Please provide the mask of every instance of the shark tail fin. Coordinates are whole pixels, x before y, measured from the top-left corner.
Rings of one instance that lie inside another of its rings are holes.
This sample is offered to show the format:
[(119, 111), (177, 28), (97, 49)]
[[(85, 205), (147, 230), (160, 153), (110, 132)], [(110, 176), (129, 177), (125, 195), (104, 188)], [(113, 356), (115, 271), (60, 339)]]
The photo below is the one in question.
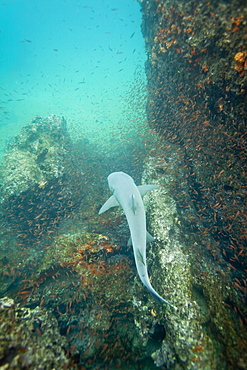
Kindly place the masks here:
[(157, 303), (160, 305), (166, 304), (171, 307), (176, 311), (178, 310), (178, 308), (166, 300), (161, 297), (162, 296), (157, 295), (152, 292), (150, 292), (151, 295), (156, 302)]

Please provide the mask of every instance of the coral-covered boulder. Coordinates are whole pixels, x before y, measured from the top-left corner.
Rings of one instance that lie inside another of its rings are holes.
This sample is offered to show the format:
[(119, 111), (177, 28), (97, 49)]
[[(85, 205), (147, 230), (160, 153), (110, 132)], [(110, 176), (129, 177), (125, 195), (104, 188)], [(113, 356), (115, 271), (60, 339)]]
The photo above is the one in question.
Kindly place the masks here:
[(0, 169), (0, 203), (6, 219), (11, 228), (19, 234), (19, 238), (26, 240), (36, 238), (40, 239), (44, 232), (49, 233), (53, 231), (57, 224), (67, 216), (75, 207), (79, 205), (83, 194), (83, 181), (81, 169), (77, 167), (73, 157), (72, 144), (66, 126), (66, 120), (54, 116), (50, 116), (45, 118), (38, 117), (22, 129), (21, 131), (9, 145), (3, 159)]

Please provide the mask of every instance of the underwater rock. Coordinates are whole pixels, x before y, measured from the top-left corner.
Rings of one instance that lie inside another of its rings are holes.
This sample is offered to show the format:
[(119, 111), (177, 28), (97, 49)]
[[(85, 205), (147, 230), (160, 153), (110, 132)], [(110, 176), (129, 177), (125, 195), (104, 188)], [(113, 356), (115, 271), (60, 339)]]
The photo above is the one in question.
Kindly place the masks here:
[(19, 234), (19, 239), (26, 241), (34, 238), (38, 239), (42, 237), (44, 232), (52, 233), (60, 221), (69, 215), (80, 203), (83, 196), (83, 176), (81, 170), (76, 167), (76, 162), (74, 159), (71, 141), (68, 134), (65, 120), (54, 116), (50, 116), (45, 118), (37, 117), (31, 123), (24, 127), (20, 132), (8, 146), (0, 167), (0, 198), (1, 210), (9, 226)]
[(246, 49), (245, 45), (247, 8), (242, 0), (234, 0), (230, 2), (208, 1), (204, 0), (197, 2), (189, 0), (170, 1), (143, 0), (141, 3), (143, 14), (142, 28), (145, 39), (148, 58), (146, 65), (148, 96), (147, 113), (149, 124), (162, 138), (170, 143), (179, 145), (184, 157), (184, 165), (189, 171), (186, 180), (190, 187), (190, 195), (194, 202), (200, 216), (211, 231), (213, 236), (219, 243), (222, 254), (231, 267), (241, 272), (232, 277), (239, 280), (239, 293), (245, 301), (246, 271), (247, 260), (246, 245), (246, 149), (247, 145), (246, 136), (246, 96), (247, 90)]
[[(163, 245), (156, 260), (165, 268), (165, 260), (171, 266), (167, 253), (171, 253), (172, 258), (180, 256), (188, 275), (188, 294), (199, 308), (195, 316), (193, 308), (191, 320), (194, 326), (194, 318), (198, 317), (205, 343), (199, 342), (187, 347), (187, 358), (193, 364), (180, 365), (200, 367), (201, 358), (205, 358), (205, 344), (209, 351), (208, 360), (202, 367), (233, 369), (237, 366), (242, 369), (247, 367), (246, 348), (247, 332), (246, 328), (247, 318), (247, 279), (246, 186), (246, 102), (247, 82), (246, 59), (246, 24), (247, 8), (242, 0), (235, 0), (228, 2), (211, 1), (171, 0), (166, 1), (140, 0), (143, 15), (142, 26), (148, 57), (146, 65), (148, 95), (147, 114), (149, 125), (161, 138), (160, 148), (151, 163), (155, 170), (150, 177), (157, 180), (166, 190), (167, 194), (159, 194), (168, 207), (168, 215), (156, 200), (157, 212), (151, 207), (150, 221), (157, 235), (162, 234)], [(165, 326), (169, 348), (177, 345), (178, 361), (181, 353), (175, 339), (169, 340), (169, 326)], [(174, 226), (171, 227), (170, 213), (172, 204), (172, 199), (174, 203)], [(170, 252), (169, 246), (174, 238), (178, 238), (181, 252), (176, 244)], [(176, 286), (170, 278), (173, 292)], [(167, 226), (163, 217), (168, 217), (169, 222)], [(177, 282), (180, 288), (182, 283), (178, 276)], [(193, 330), (193, 337), (197, 331), (196, 325)], [(177, 160), (178, 154), (182, 160)]]
[(47, 183), (55, 178), (61, 177), (65, 172), (63, 162), (68, 149), (69, 141), (68, 135), (66, 129), (66, 121), (54, 116), (50, 116), (46, 118), (37, 117), (27, 126), (23, 127), (21, 131), (8, 146), (1, 165), (1, 203), (6, 198), (12, 196), (20, 196), (20, 194), (33, 188), (39, 187), (40, 189), (44, 189)]
[(33, 310), (21, 307), (8, 297), (0, 299), (0, 369), (28, 369), (32, 370), (41, 369), (62, 369), (67, 368), (72, 369), (76, 368), (72, 364), (71, 360), (66, 356), (66, 349), (67, 345), (64, 337), (60, 335), (57, 322), (55, 318), (43, 309), (37, 307)]
[(162, 367), (160, 366), (166, 365), (167, 369), (171, 369), (175, 362), (173, 351), (165, 341), (163, 341), (161, 345), (161, 348), (153, 353), (151, 356), (154, 361), (154, 362), (157, 367)]
[(23, 288), (19, 293), (19, 299), (27, 306), (31, 308), (39, 305), (48, 309), (54, 314), (57, 319), (61, 334), (66, 336), (71, 351), (76, 357), (78, 362), (83, 366), (92, 363), (96, 368), (96, 363), (109, 362), (118, 364), (128, 358), (130, 362), (142, 353), (145, 358), (146, 348), (142, 345), (142, 340), (133, 322), (134, 315), (132, 301), (134, 287), (132, 283), (133, 272), (127, 257), (119, 254), (119, 247), (111, 242), (109, 238), (101, 234), (82, 232), (71, 234), (63, 234), (58, 237), (50, 244), (35, 271)]
[[(192, 296), (192, 288), (193, 278), (191, 270), (191, 263), (180, 236), (179, 219), (175, 201), (170, 194), (167, 184), (169, 178), (169, 174), (160, 176), (155, 170), (154, 161), (150, 161), (143, 175), (142, 183), (154, 183), (159, 184), (160, 188), (144, 199), (149, 215), (148, 219), (152, 234), (156, 239), (148, 253), (148, 261), (152, 260), (152, 267), (150, 271), (153, 281), (159, 288), (159, 293), (166, 299), (178, 308), (177, 312), (165, 306), (161, 315), (166, 334), (164, 341), (166, 343), (157, 353), (152, 356), (158, 364), (162, 365), (161, 357), (170, 369), (176, 368), (175, 364), (183, 364), (181, 368), (188, 369), (195, 369), (194, 361), (195, 355), (192, 349), (198, 344), (203, 345), (203, 351), (200, 355), (200, 359), (196, 359), (196, 362), (203, 364), (203, 369), (216, 369), (214, 358), (209, 356), (213, 348), (212, 341), (205, 332), (201, 331), (201, 326), (205, 319), (201, 314), (201, 308)], [(168, 357), (173, 359), (173, 361), (168, 361)], [(166, 349), (169, 348), (169, 357)]]
[[(174, 197), (173, 186), (173, 178), (186, 177), (186, 170), (181, 171), (179, 175), (174, 173), (175, 164), (182, 163), (182, 157), (178, 146), (172, 145), (173, 161), (171, 166), (168, 158), (163, 157), (163, 164), (155, 158), (150, 158), (143, 175), (142, 183), (154, 183), (160, 185), (160, 188), (144, 197), (144, 201), (147, 211), (149, 232), (157, 239), (151, 245), (147, 255), (152, 282), (162, 296), (177, 307), (179, 311), (175, 312), (168, 306), (156, 309), (156, 319), (164, 326), (165, 336), (159, 349), (153, 352), (152, 357), (157, 366), (166, 365), (167, 369), (197, 369), (201, 368), (211, 370), (221, 368), (227, 368), (227, 358), (223, 357), (226, 352), (240, 367), (247, 362), (246, 353), (243, 346), (237, 344), (238, 342), (245, 343), (247, 334), (242, 323), (232, 319), (232, 313), (227, 302), (236, 307), (244, 314), (245, 309), (239, 297), (231, 285), (231, 277), (226, 263), (221, 258), (221, 265), (214, 261), (207, 250), (207, 246), (216, 247), (216, 243), (206, 231), (202, 224), (197, 220), (198, 228), (197, 233), (191, 233), (186, 224), (188, 217), (196, 217), (196, 212), (184, 186), (184, 198), (188, 203), (184, 205), (185, 213), (178, 212), (177, 202)], [(160, 172), (161, 168), (166, 170)], [(175, 161), (175, 152), (177, 157)]]

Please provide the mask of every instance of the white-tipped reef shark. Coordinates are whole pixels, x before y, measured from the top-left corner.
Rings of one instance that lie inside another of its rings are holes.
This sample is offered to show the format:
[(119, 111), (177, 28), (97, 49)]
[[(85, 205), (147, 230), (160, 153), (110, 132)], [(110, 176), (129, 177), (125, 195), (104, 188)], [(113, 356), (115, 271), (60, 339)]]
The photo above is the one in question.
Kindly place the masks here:
[(104, 204), (98, 213), (101, 214), (109, 209), (110, 207), (121, 206), (126, 216), (130, 231), (131, 236), (128, 245), (133, 245), (135, 261), (137, 269), (140, 279), (155, 299), (167, 304), (177, 310), (177, 308), (160, 296), (151, 285), (147, 271), (146, 258), (146, 242), (150, 242), (154, 240), (152, 236), (146, 231), (146, 218), (144, 206), (142, 199), (142, 196), (148, 192), (159, 187), (158, 185), (146, 185), (136, 186), (131, 176), (123, 172), (113, 172), (108, 177), (109, 188), (113, 194)]

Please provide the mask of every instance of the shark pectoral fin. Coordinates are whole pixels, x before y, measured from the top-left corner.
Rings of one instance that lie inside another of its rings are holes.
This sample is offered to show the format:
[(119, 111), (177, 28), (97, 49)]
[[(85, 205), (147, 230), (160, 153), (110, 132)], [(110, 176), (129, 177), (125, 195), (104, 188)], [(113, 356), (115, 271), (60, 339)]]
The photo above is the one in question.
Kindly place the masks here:
[(104, 204), (100, 209), (99, 212), (99, 214), (101, 214), (108, 210), (109, 209), (116, 206), (119, 206), (119, 203), (113, 194)]
[(146, 233), (146, 241), (147, 243), (152, 242), (155, 240), (151, 235), (150, 232), (149, 234), (147, 230)]
[(133, 245), (131, 235), (128, 241), (127, 246), (132, 246)]
[(138, 189), (139, 191), (141, 196), (143, 196), (148, 192), (155, 189), (159, 188), (159, 185), (141, 185), (137, 187), (139, 188)]

